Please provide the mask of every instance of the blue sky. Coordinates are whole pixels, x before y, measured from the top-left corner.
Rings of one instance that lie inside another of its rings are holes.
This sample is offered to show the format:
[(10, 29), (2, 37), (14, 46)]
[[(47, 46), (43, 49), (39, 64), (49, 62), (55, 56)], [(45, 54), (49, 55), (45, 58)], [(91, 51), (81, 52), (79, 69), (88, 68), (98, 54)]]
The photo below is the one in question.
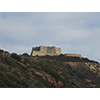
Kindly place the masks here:
[(37, 46), (43, 45), (44, 46), (53, 46), (60, 47), (63, 54), (64, 53), (69, 53), (80, 54), (84, 57), (88, 57), (89, 59), (99, 61), (100, 63), (100, 46), (99, 48), (100, 40), (100, 17), (100, 13), (98, 12), (18, 12), (1, 12), (0, 15), (0, 48), (11, 53), (15, 52), (16, 53), (21, 54), (26, 52), (29, 54), (31, 53), (32, 47)]

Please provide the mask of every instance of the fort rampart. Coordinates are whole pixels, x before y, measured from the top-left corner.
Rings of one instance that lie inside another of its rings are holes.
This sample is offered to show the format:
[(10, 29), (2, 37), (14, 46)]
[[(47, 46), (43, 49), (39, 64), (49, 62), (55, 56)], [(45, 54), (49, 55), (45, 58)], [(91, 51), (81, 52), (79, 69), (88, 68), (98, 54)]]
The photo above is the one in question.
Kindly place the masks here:
[(65, 54), (65, 56), (76, 57), (82, 58), (83, 57), (79, 54)]
[(61, 53), (61, 49), (59, 48), (54, 47), (56, 46), (48, 47), (43, 46), (45, 47), (41, 46), (39, 47), (33, 47), (32, 49), (31, 56), (37, 56), (35, 55), (41, 56), (50, 55), (51, 56), (60, 55)]
[[(61, 49), (60, 48), (56, 48), (55, 46), (50, 47), (50, 46), (45, 47), (47, 46), (41, 46), (37, 47), (33, 47), (32, 49), (31, 56), (38, 56), (36, 55), (40, 56), (44, 56), (48, 55), (53, 56), (59, 56), (61, 53)], [(80, 54), (63, 54), (66, 56), (74, 57), (78, 57), (82, 58)]]

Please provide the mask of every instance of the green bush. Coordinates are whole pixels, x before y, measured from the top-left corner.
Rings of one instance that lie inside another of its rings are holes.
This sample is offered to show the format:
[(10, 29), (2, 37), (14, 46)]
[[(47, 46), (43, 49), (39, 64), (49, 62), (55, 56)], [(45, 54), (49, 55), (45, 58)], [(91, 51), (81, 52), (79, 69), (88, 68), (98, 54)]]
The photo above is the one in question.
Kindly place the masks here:
[(10, 79), (6, 77), (6, 78), (3, 79), (3, 82), (9, 87), (14, 87), (14, 85)]
[(25, 58), (23, 62), (26, 66), (28, 64), (32, 65), (33, 64), (30, 59)]
[(16, 71), (16, 70), (12, 72), (16, 77), (21, 78), (21, 77)]
[(7, 69), (7, 68), (1, 65), (0, 66), (0, 70), (4, 72), (10, 71)]
[(1, 79), (0, 82), (0, 88), (6, 88), (7, 86)]
[(0, 49), (0, 53), (4, 52), (5, 51)]
[(51, 71), (50, 69), (49, 75), (50, 75), (56, 79), (57, 82), (59, 80), (59, 76), (57, 72), (56, 71), (52, 69)]
[(21, 54), (24, 56), (30, 56), (26, 53)]
[(12, 53), (11, 56), (13, 59), (17, 59), (16, 60), (21, 62), (21, 60), (20, 56), (15, 53)]
[(11, 54), (7, 51), (4, 52), (9, 54)]

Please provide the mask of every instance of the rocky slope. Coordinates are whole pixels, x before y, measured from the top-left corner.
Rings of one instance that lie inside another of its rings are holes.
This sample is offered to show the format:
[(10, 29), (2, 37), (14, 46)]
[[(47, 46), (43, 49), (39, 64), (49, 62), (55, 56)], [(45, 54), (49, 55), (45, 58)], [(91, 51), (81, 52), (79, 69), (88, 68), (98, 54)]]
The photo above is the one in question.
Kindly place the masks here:
[(0, 50), (0, 87), (4, 87), (25, 88), (47, 88), (78, 88), (96, 87), (100, 87), (100, 65), (98, 62), (89, 60), (90, 59), (85, 58), (71, 57), (67, 57), (64, 55), (56, 56), (52, 56), (34, 57), (30, 56), (26, 53), (22, 54), (23, 55), (18, 55), (14, 53), (10, 54), (10, 53), (6, 51)]
[(91, 70), (95, 73), (98, 73), (100, 76), (100, 64), (96, 63), (89, 62), (85, 62), (85, 63), (90, 69)]

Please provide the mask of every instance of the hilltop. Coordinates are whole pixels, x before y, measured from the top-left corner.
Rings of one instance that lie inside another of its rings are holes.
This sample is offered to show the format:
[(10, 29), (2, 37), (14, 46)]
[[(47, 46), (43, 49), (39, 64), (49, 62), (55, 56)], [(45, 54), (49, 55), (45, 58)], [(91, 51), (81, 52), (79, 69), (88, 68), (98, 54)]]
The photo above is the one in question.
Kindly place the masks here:
[(90, 60), (87, 58), (74, 57), (70, 57), (60, 54), (62, 55), (56, 56), (31, 56), (26, 53), (19, 55), (15, 53), (10, 54), (9, 52), (2, 50), (0, 50), (0, 87), (7, 88), (12, 88), (10, 87), (17, 88), (60, 88), (81, 88), (96, 87), (100, 87), (100, 65), (98, 62), (91, 60)]

